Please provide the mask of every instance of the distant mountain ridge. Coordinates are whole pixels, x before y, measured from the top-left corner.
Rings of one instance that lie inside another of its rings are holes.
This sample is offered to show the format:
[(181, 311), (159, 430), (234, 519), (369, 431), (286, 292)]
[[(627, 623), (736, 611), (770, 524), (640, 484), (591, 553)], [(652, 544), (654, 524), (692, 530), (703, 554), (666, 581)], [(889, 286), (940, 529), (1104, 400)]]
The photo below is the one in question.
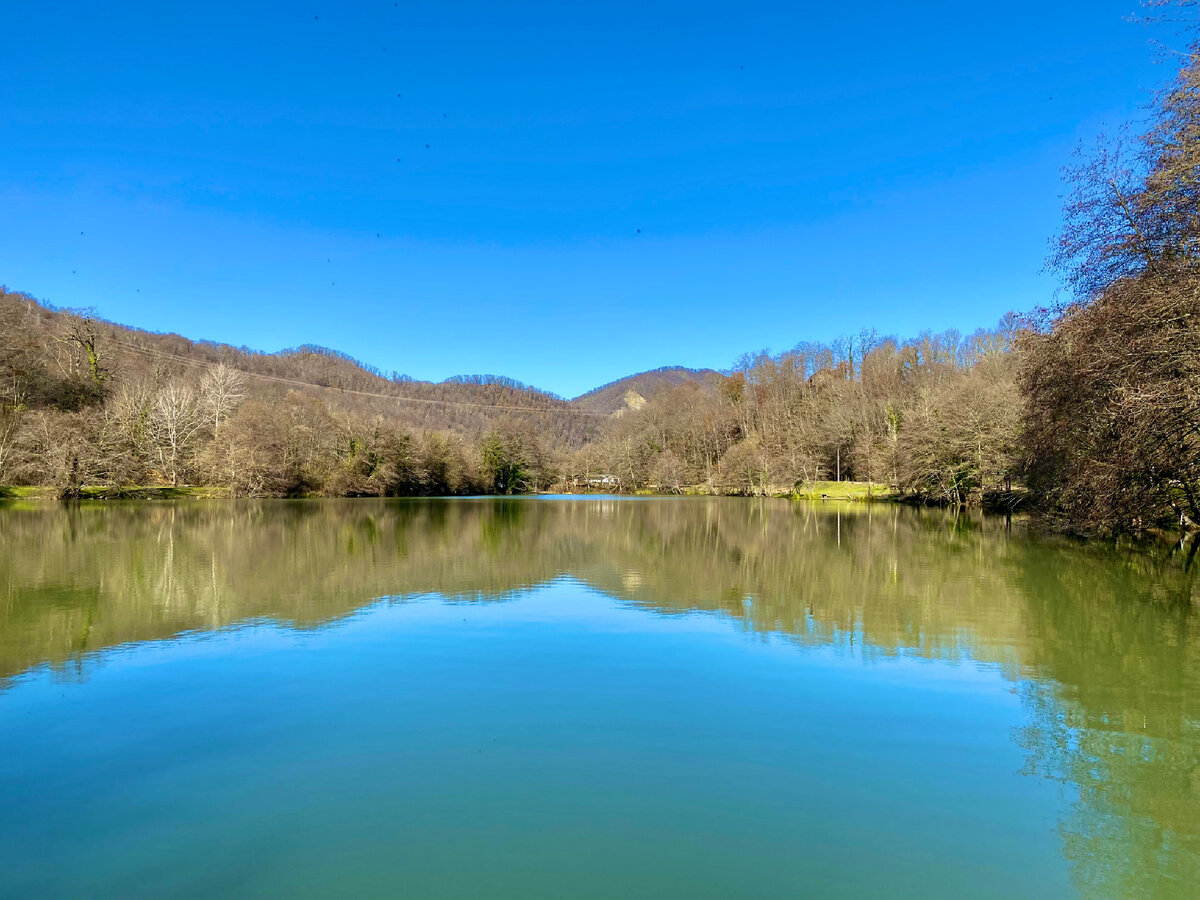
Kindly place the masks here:
[(613, 415), (620, 414), (627, 410), (637, 410), (655, 396), (677, 386), (691, 382), (710, 386), (723, 376), (715, 370), (706, 368), (698, 369), (679, 366), (666, 366), (627, 376), (596, 388), (572, 399), (571, 405), (583, 410)]

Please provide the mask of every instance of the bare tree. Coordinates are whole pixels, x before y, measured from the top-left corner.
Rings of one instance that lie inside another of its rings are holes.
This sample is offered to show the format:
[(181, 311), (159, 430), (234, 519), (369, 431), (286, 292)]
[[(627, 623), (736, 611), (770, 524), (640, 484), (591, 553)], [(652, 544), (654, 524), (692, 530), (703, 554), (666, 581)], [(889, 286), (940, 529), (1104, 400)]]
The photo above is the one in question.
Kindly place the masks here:
[(212, 420), (214, 434), (219, 432), (222, 422), (229, 417), (246, 395), (246, 379), (243, 373), (224, 364), (220, 363), (205, 374), (200, 383), (200, 391), (205, 406)]
[(8, 483), (10, 472), (12, 455), (18, 439), (19, 429), (19, 412), (14, 408), (6, 408), (0, 405), (0, 484)]
[(1193, 46), (1172, 86), (1161, 94), (1154, 109), (1152, 126), (1138, 141), (1131, 165), (1115, 164), (1106, 150), (1072, 173), (1074, 184), (1059, 252), (1053, 260), (1076, 291), (1076, 299), (1026, 341), (1023, 387), (1030, 400), (1024, 440), (1030, 481), (1044, 508), (1069, 528), (1090, 532), (1139, 532), (1172, 522), (1195, 528), (1200, 521), (1200, 265), (1200, 50)]
[(98, 395), (111, 375), (102, 363), (98, 346), (99, 334), (97, 321), (92, 310), (68, 310), (63, 315), (57, 340), (69, 350), (70, 374), (75, 374), (85, 364), (93, 388)]
[(162, 470), (162, 474), (174, 485), (178, 485), (181, 476), (185, 471), (192, 452), (194, 439), (204, 423), (198, 396), (191, 387), (172, 381), (161, 388), (154, 400), (150, 421), (154, 437), (154, 444)]

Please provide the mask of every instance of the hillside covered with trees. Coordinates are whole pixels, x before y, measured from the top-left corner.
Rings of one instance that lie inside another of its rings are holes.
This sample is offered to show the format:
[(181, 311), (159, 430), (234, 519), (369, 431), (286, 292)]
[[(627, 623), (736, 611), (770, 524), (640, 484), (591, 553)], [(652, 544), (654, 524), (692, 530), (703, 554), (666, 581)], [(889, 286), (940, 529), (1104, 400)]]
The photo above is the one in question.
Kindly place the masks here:
[[(0, 427), (0, 483), (54, 485), (63, 496), (78, 496), (84, 486), (209, 485), (240, 495), (398, 495), (585, 488), (600, 480), (608, 488), (755, 494), (786, 493), (805, 483), (836, 478), (888, 484), (914, 498), (965, 504), (1009, 487), (1017, 463), (1016, 319), (966, 338), (950, 332), (901, 342), (868, 333), (829, 345), (805, 343), (783, 354), (746, 356), (728, 374), (671, 369), (635, 377), (570, 402), (506, 379), (479, 376), (432, 384), (377, 372), (331, 350), (309, 346), (272, 355), (129, 329), (78, 311), (52, 309), (23, 294), (4, 292), (0, 298), (3, 423)], [(640, 385), (651, 396), (606, 412), (604, 397), (628, 394)]]
[(209, 485), (252, 496), (449, 494), (496, 490), (495, 478), (485, 478), (481, 465), (500, 451), (522, 457), (522, 487), (544, 488), (551, 478), (550, 451), (580, 447), (596, 434), (598, 416), (574, 410), (562, 399), (508, 379), (489, 376), (458, 377), (436, 385), (382, 373), (332, 350), (310, 345), (273, 354), (131, 329), (101, 320), (89, 312), (52, 309), (21, 293), (0, 290), (0, 484), (54, 485), (63, 496), (77, 496), (86, 484), (116, 489), (133, 484)]
[(656, 369), (625, 377), (593, 389), (575, 398), (572, 403), (580, 408), (598, 412), (623, 414), (628, 409), (638, 410), (647, 401), (677, 386), (696, 382), (710, 385), (719, 383), (721, 374), (711, 369), (693, 369), (680, 366), (665, 366)]

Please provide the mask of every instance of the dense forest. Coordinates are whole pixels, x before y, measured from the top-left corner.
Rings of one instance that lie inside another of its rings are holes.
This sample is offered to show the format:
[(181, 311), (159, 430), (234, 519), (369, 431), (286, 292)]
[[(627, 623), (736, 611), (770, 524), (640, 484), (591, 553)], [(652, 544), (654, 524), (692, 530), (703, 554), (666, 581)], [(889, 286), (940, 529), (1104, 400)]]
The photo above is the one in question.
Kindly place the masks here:
[(433, 384), (385, 374), (329, 349), (307, 346), (272, 354), (121, 327), (84, 310), (56, 309), (24, 294), (0, 290), (0, 484), (53, 486), (62, 497), (80, 496), (87, 486), (116, 492), (133, 485), (203, 485), (241, 496), (404, 495), (604, 489), (784, 495), (829, 480), (864, 482), (903, 499), (953, 504), (1028, 504), (1056, 528), (1088, 534), (1140, 533), (1158, 527), (1200, 528), (1200, 179), (1200, 48), (1192, 49), (1173, 83), (1155, 101), (1145, 133), (1133, 141), (1101, 142), (1067, 172), (1071, 191), (1051, 265), (1065, 278), (1069, 299), (964, 337), (953, 331), (902, 340), (868, 331), (827, 343), (801, 342), (783, 353), (748, 353), (726, 372), (666, 368), (604, 386), (571, 402), (502, 377), (475, 376)]

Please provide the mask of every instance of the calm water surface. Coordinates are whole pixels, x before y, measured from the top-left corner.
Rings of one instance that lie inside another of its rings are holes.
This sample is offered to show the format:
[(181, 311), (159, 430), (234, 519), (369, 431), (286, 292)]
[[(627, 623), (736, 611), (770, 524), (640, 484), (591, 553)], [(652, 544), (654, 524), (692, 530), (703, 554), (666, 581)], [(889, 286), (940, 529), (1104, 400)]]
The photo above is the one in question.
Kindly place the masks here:
[(1003, 523), (885, 507), (840, 508), (746, 500), (489, 499), (436, 501), (251, 502), (0, 508), (0, 898), (613, 898), (1195, 898), (1200, 896), (1200, 647), (1196, 580), (1177, 555), (1128, 553), (1024, 536)]

